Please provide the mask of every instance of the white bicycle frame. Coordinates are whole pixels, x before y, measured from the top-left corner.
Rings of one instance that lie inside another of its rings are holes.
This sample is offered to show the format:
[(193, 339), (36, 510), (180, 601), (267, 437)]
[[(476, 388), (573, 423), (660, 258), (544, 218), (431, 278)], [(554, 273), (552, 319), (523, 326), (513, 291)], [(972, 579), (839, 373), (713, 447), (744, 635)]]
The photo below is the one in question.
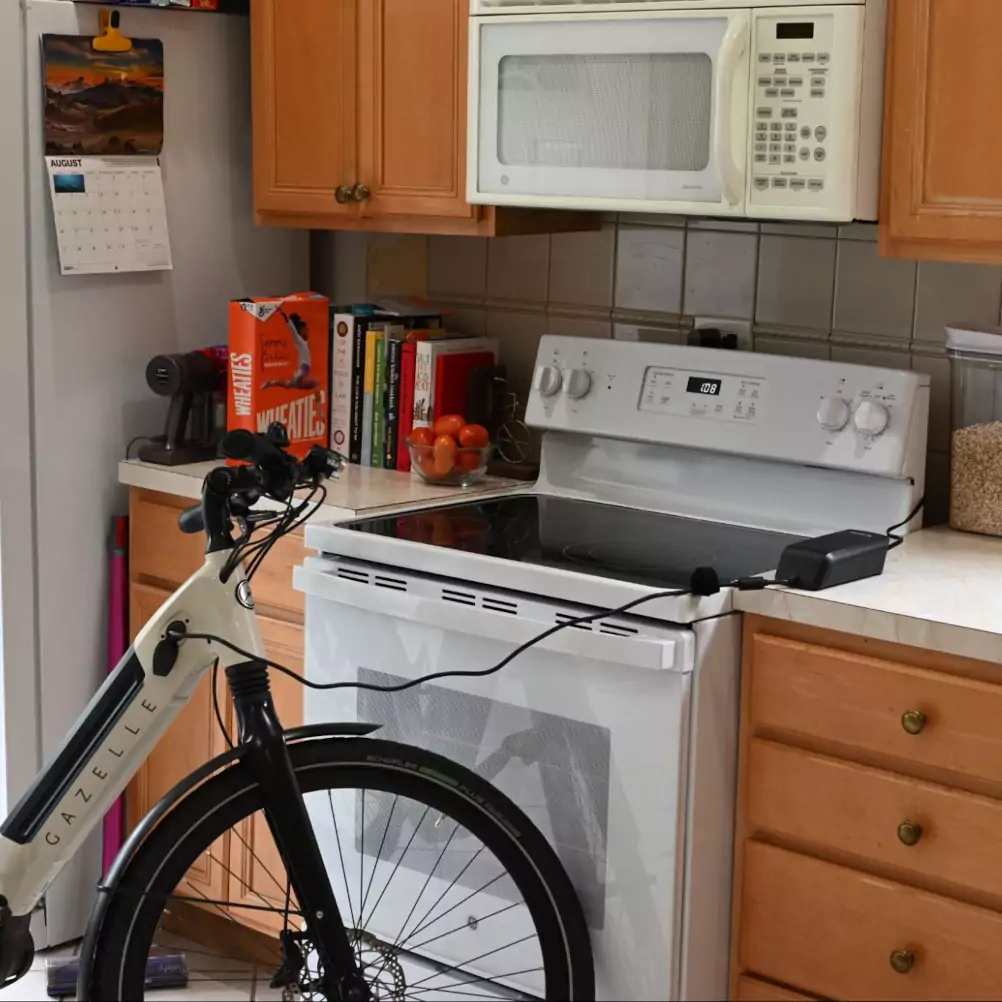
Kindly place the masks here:
[(181, 622), (189, 633), (209, 633), (223, 637), (250, 654), (264, 656), (250, 585), (241, 566), (222, 584), (219, 575), (232, 550), (208, 554), (202, 567), (168, 599), (141, 631), (128, 652), (91, 701), (51, 761), (0, 827), (0, 890), (14, 916), (29, 915), (67, 861), (71, 859), (133, 777), (188, 700), (204, 673), (218, 660), (220, 669), (248, 660), (229, 649), (205, 640), (190, 640), (180, 643), (176, 660), (164, 675), (156, 675), (154, 653), (172, 624)]

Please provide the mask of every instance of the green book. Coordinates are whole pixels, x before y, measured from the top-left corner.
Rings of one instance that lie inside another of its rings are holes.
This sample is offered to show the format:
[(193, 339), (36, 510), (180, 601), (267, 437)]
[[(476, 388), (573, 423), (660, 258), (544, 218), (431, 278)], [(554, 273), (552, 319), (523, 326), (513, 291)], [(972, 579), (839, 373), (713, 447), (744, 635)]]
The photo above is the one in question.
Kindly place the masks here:
[(378, 468), (384, 467), (385, 455), (383, 446), (385, 421), (386, 357), (386, 337), (378, 338), (375, 348), (375, 359), (372, 438), (371, 466)]

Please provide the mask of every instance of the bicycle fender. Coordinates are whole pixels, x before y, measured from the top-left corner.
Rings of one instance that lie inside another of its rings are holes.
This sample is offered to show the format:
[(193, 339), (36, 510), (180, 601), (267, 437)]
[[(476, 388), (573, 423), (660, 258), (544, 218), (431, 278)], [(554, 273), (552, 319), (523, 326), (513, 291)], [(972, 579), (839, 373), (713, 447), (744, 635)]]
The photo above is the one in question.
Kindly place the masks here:
[[(99, 884), (80, 952), (79, 987), (90, 984), (90, 972), (98, 939), (108, 907), (125, 871), (137, 851), (150, 832), (161, 819), (193, 790), (216, 773), (240, 761), (248, 750), (242, 746), (236, 746), (207, 762), (186, 777), (168, 792), (145, 816), (129, 836), (104, 880)], [(381, 725), (347, 722), (311, 724), (285, 731), (286, 743), (292, 744), (315, 738), (330, 737), (364, 737), (380, 729)], [(78, 997), (81, 1002), (87, 1002), (86, 988)]]

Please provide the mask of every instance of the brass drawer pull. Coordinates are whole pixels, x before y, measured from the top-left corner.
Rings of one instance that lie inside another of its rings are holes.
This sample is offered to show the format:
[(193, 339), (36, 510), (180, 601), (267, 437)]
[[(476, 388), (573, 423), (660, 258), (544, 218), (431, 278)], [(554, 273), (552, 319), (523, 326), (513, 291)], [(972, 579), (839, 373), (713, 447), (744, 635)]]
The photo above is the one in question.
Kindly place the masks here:
[(923, 834), (923, 829), (922, 825), (912, 822), (906, 821), (898, 826), (897, 833), (899, 839), (905, 846), (914, 846), (919, 842)]
[(904, 730), (911, 735), (917, 735), (923, 732), (927, 722), (926, 716), (923, 712), (916, 710), (906, 710), (901, 717), (901, 723)]
[(915, 962), (915, 955), (912, 951), (904, 950), (894, 950), (890, 956), (890, 963), (893, 970), (900, 974), (907, 974), (914, 968)]

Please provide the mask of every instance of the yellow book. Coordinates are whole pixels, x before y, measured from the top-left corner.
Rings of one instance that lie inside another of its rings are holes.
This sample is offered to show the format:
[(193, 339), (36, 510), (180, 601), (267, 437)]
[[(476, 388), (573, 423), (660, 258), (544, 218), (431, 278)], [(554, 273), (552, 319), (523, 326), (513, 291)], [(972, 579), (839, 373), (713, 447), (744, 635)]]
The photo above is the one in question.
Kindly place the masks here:
[(363, 373), (363, 398), (361, 466), (370, 466), (374, 447), (373, 434), (373, 427), (375, 400), (375, 385), (377, 354), (377, 345), (385, 336), (385, 328), (370, 328), (366, 333), (364, 375)]

